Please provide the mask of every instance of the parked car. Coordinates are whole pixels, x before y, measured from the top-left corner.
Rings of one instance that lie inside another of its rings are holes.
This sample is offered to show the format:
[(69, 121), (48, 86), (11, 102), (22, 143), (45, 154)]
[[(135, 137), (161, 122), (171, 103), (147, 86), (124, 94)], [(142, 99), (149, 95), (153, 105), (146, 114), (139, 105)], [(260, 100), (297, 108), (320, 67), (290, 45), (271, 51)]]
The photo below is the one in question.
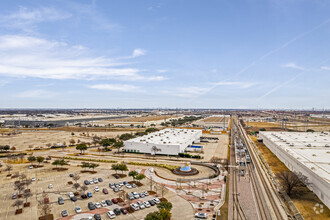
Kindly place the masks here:
[(139, 201), (137, 201), (137, 203), (140, 208), (140, 209), (144, 209), (145, 207), (143, 203)]
[(100, 203), (95, 202), (97, 203), (94, 204), (96, 208), (101, 208), (101, 207)]
[(103, 179), (102, 178), (98, 178), (98, 182), (103, 182)]
[(92, 193), (91, 192), (87, 192), (87, 196), (88, 198), (92, 197)]
[(73, 192), (69, 192), (69, 198), (74, 197), (74, 193)]
[(107, 214), (107, 216), (111, 219), (115, 218), (116, 216), (114, 212), (112, 211), (108, 211)]
[(68, 215), (68, 214), (67, 210), (63, 210), (61, 213), (62, 218), (63, 217), (67, 217)]
[(115, 208), (113, 211), (116, 215), (120, 215), (121, 213), (121, 212), (119, 208)]
[(130, 207), (135, 211), (139, 210), (139, 206), (137, 204), (133, 203), (129, 205), (131, 206)]
[(98, 183), (98, 179), (97, 178), (93, 178), (93, 181), (96, 185)]
[(141, 192), (146, 196), (149, 196), (149, 193), (146, 191)]
[(124, 186), (125, 185), (129, 183), (126, 181), (123, 182)]
[(133, 192), (133, 195), (135, 199), (136, 199), (140, 198), (139, 194), (137, 192)]
[(118, 185), (122, 187), (124, 184), (120, 181), (119, 180)]
[(132, 188), (136, 188), (137, 187), (136, 184), (133, 183), (132, 186)]
[(119, 179), (120, 178), (118, 174), (116, 174), (113, 176), (117, 179)]
[(64, 201), (62, 197), (58, 197), (58, 203), (59, 205), (63, 205), (64, 203)]
[(78, 206), (76, 207), (75, 208), (75, 212), (77, 213), (81, 213), (82, 211), (82, 209)]
[(156, 203), (152, 200), (150, 200), (148, 201), (151, 206), (154, 206)]
[(154, 198), (153, 200), (156, 204), (160, 203), (160, 200), (158, 198)]
[(36, 181), (36, 178), (34, 177), (30, 179), (33, 181)]
[(135, 199), (133, 194), (132, 193), (128, 193), (127, 195), (128, 199), (133, 200)]
[(111, 184), (110, 182), (109, 187), (112, 189), (116, 188), (114, 184), (112, 182)]
[(107, 205), (105, 201), (103, 199), (101, 202), (101, 206), (104, 207), (108, 206)]
[(97, 220), (101, 220), (101, 215), (99, 214), (94, 214), (94, 219)]
[(99, 192), (99, 188), (96, 186), (94, 189), (95, 192)]
[(88, 203), (88, 207), (90, 210), (94, 210), (95, 209), (95, 205), (91, 202)]
[(118, 192), (120, 190), (118, 188), (114, 188), (113, 190), (114, 192)]
[(117, 204), (118, 203), (118, 199), (114, 198), (112, 200), (113, 204)]
[(195, 213), (195, 217), (198, 218), (207, 219), (208, 216), (207, 213), (199, 212), (200, 213)]
[(129, 184), (124, 185), (127, 187), (125, 188), (131, 189), (133, 187)]
[(70, 198), (72, 202), (73, 200), (73, 202), (77, 201), (77, 198), (74, 196)]
[(105, 201), (108, 206), (111, 206), (112, 204), (111, 200), (107, 200)]
[(88, 180), (84, 180), (84, 184), (87, 185), (89, 185), (90, 184)]
[(70, 175), (69, 173), (69, 177), (73, 177), (75, 175), (71, 173)]
[(15, 193), (12, 194), (12, 199), (16, 199), (17, 198), (17, 194)]
[(107, 189), (106, 188), (102, 188), (104, 189), (102, 190), (104, 194), (108, 194), (109, 193)]
[(30, 167), (29, 165), (29, 169), (33, 169), (33, 168), (32, 164)]
[(94, 184), (93, 180), (90, 180), (89, 182), (90, 184)]
[(129, 213), (128, 212), (126, 208), (121, 208), (120, 211), (123, 212), (121, 213), (125, 215)]
[(51, 184), (49, 184), (48, 188), (51, 189), (53, 188), (53, 185)]
[(147, 208), (151, 207), (150, 203), (148, 201), (144, 201), (143, 203), (146, 208)]
[(142, 193), (139, 193), (140, 198), (144, 198), (146, 196)]

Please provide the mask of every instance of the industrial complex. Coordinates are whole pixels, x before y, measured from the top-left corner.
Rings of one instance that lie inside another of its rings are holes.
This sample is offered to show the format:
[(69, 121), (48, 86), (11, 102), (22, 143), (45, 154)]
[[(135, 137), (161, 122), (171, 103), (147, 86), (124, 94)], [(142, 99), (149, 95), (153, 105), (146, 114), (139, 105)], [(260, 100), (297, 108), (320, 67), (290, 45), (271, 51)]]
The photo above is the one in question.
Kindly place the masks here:
[(198, 121), (193, 124), (195, 124), (206, 129), (219, 130), (225, 130), (229, 127), (230, 115), (214, 115), (207, 117)]
[(184, 153), (186, 148), (194, 143), (199, 142), (202, 135), (202, 130), (188, 129), (177, 129), (169, 128), (163, 130), (140, 137), (139, 137), (125, 141), (123, 151), (128, 152), (142, 153), (153, 154), (173, 155), (177, 155), (180, 153)]
[(307, 177), (311, 184), (308, 186), (329, 208), (330, 202), (330, 176), (329, 172), (330, 168), (329, 160), (330, 148), (330, 137), (329, 133), (323, 132), (322, 133), (316, 132), (260, 132), (259, 136), (263, 141), (263, 142), (288, 168), (292, 171), (300, 172)]

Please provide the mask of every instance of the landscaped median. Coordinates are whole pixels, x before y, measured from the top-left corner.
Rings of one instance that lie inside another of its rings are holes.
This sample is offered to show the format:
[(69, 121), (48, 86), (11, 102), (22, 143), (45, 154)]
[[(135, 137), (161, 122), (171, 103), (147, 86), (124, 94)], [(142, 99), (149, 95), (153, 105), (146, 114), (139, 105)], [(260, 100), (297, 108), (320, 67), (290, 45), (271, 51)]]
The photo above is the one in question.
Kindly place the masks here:
[[(159, 167), (168, 169), (172, 171), (173, 170), (177, 168), (179, 168), (179, 166), (170, 165), (166, 164), (151, 163), (135, 162), (128, 162), (125, 164), (131, 165), (146, 166)], [(95, 159), (86, 158), (68, 157), (59, 157), (53, 156), (53, 158), (62, 158), (68, 160), (86, 161), (94, 162), (111, 163), (117, 163), (119, 162), (115, 160), (111, 160)]]

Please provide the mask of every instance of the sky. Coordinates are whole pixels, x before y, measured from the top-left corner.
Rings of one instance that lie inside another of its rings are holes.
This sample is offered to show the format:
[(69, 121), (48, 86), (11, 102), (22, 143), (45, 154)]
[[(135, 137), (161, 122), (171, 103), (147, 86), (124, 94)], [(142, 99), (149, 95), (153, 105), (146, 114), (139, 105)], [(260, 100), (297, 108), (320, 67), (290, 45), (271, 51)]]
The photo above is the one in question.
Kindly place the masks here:
[(0, 0), (0, 108), (219, 108), (284, 109), (330, 109), (330, 0), (168, 0), (164, 1), (152, 0), (81, 0), (77, 1), (69, 0)]

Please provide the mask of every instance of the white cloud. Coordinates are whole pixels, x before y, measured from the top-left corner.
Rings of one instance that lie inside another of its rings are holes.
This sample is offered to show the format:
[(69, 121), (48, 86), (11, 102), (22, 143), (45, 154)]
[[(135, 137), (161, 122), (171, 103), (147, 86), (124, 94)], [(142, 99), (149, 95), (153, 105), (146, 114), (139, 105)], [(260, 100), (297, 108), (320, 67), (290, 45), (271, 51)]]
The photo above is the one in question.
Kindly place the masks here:
[(169, 71), (166, 69), (157, 69), (159, 70), (155, 70), (159, 73), (164, 73)]
[(92, 85), (88, 86), (89, 88), (101, 90), (115, 91), (130, 92), (141, 92), (142, 90), (138, 87), (133, 85), (123, 84), (94, 84), (96, 85)]
[(142, 49), (138, 49), (140, 48), (136, 49), (135, 49), (132, 54), (132, 57), (137, 57), (142, 56), (146, 54), (146, 51)]
[(40, 90), (30, 90), (19, 93), (13, 96), (20, 98), (49, 98), (54, 96), (55, 94), (51, 92), (44, 90), (38, 89)]
[(321, 69), (324, 70), (330, 70), (330, 67), (328, 66), (322, 66)]
[(232, 86), (244, 89), (249, 88), (257, 84), (258, 83), (248, 82), (239, 82), (235, 81), (233, 82), (224, 81), (220, 82), (212, 83), (213, 85), (220, 86)]
[(290, 63), (284, 64), (283, 67), (288, 68), (290, 68), (300, 70), (305, 70), (305, 68), (301, 66), (299, 66), (296, 64), (292, 62)]
[[(142, 70), (135, 68), (131, 68), (127, 62), (122, 62), (120, 58), (96, 57), (91, 57), (88, 52), (88, 49), (80, 45), (74, 45), (72, 46), (65, 42), (51, 41), (45, 39), (20, 35), (6, 35), (0, 37), (0, 75), (16, 77), (31, 77), (53, 79), (100, 79), (128, 79), (132, 81), (136, 80), (157, 81), (166, 79), (161, 76), (145, 76), (141, 75)], [(141, 55), (141, 51), (135, 53)]]
[(162, 91), (162, 93), (169, 94), (175, 96), (189, 98), (193, 98), (203, 93), (207, 92), (208, 88), (199, 87), (191, 86), (189, 87), (185, 87), (181, 88), (171, 91), (166, 90)]
[(25, 7), (20, 7), (19, 10), (7, 15), (2, 16), (0, 17), (1, 22), (0, 23), (5, 26), (11, 28), (19, 28), (28, 31), (34, 24), (39, 23), (46, 21), (53, 21), (66, 19), (71, 17), (72, 15), (69, 13), (58, 11), (57, 9), (49, 7), (41, 7), (33, 9), (29, 9)]
[(209, 72), (216, 73), (217, 73), (217, 69), (213, 69)]

